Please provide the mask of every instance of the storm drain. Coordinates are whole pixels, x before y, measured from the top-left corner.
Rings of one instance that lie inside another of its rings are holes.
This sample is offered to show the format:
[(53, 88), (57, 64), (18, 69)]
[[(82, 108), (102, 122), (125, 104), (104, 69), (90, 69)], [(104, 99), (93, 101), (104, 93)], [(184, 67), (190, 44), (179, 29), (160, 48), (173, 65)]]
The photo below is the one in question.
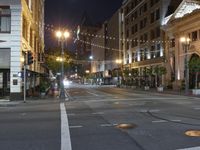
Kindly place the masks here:
[(117, 128), (122, 129), (132, 129), (137, 127), (137, 125), (133, 124), (128, 124), (122, 123), (124, 124), (119, 124), (115, 127)]
[(188, 130), (190, 131), (186, 131), (185, 134), (186, 135), (192, 137), (200, 137), (200, 130)]

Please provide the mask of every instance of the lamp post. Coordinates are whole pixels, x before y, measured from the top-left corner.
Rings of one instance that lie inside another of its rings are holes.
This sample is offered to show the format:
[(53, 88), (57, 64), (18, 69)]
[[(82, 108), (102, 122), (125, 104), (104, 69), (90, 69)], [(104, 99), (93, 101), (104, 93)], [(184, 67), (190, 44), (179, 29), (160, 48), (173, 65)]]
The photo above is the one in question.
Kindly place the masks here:
[(188, 95), (189, 91), (189, 72), (188, 59), (188, 55), (187, 54), (189, 49), (190, 43), (190, 38), (185, 37), (181, 37), (180, 40), (180, 41), (182, 44), (185, 54), (185, 62), (184, 60), (185, 64), (185, 94)]
[(118, 66), (122, 64), (122, 60), (121, 59), (117, 59), (116, 62), (117, 66), (118, 64), (117, 75), (117, 86), (120, 86), (119, 71), (119, 69), (120, 69), (122, 68)]
[(56, 33), (56, 37), (57, 37), (59, 42), (61, 43), (61, 59), (58, 61), (61, 61), (61, 71), (60, 86), (60, 99), (64, 99), (65, 97), (65, 93), (63, 81), (64, 77), (64, 44), (66, 41), (68, 37), (69, 39), (70, 33), (67, 31), (57, 31)]

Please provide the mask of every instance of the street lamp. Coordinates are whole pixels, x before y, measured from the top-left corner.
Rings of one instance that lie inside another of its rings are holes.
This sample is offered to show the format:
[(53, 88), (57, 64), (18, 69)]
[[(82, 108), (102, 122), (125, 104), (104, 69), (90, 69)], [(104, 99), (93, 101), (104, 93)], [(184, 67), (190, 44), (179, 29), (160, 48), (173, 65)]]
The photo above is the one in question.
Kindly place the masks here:
[(118, 64), (117, 73), (117, 86), (120, 86), (119, 71), (119, 69), (120, 67), (118, 66), (122, 64), (122, 60), (121, 59), (117, 59), (116, 62), (117, 66)]
[(189, 91), (189, 74), (188, 59), (188, 55), (187, 54), (189, 50), (190, 42), (191, 41), (190, 38), (185, 37), (181, 37), (180, 40), (181, 44), (182, 43), (185, 54), (185, 94), (187, 95)]
[(61, 58), (58, 59), (60, 60), (56, 60), (61, 62), (61, 71), (60, 86), (60, 99), (64, 99), (65, 97), (65, 93), (63, 81), (64, 79), (64, 43), (66, 42), (67, 38), (71, 37), (70, 36), (70, 33), (69, 32), (65, 30), (61, 31), (60, 30), (56, 32), (56, 37), (57, 37), (59, 42), (61, 42)]

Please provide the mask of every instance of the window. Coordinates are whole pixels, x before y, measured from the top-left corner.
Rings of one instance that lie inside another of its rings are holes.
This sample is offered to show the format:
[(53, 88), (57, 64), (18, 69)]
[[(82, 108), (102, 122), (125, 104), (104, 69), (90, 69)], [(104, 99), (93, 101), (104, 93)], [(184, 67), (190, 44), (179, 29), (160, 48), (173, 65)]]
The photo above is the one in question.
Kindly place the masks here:
[(3, 33), (10, 33), (11, 29), (11, 12), (9, 7), (7, 6), (1, 6), (0, 9), (0, 32)]
[(156, 11), (156, 20), (159, 20), (160, 18), (160, 10), (158, 8)]
[(27, 40), (28, 38), (28, 23), (24, 16), (23, 17), (23, 34), (22, 32), (23, 38)]
[(148, 40), (148, 34), (146, 32), (144, 35), (144, 41), (147, 42)]
[(153, 40), (155, 38), (155, 34), (154, 30), (151, 30), (150, 33), (151, 40)]
[(143, 35), (141, 36), (140, 37), (140, 44), (143, 44), (144, 43), (143, 39)]
[(134, 30), (134, 26), (132, 26), (131, 31), (132, 34), (134, 34), (135, 28)]
[(138, 32), (138, 26), (139, 25), (135, 24), (135, 33)]
[(151, 19), (151, 23), (155, 22), (154, 21), (154, 12), (152, 12), (150, 16), (152, 17), (150, 17)]
[(144, 60), (148, 59), (147, 58), (147, 48), (145, 48), (144, 51)]
[(156, 57), (160, 57), (160, 53), (161, 45), (159, 44), (157, 44)]
[(126, 45), (126, 49), (129, 50), (129, 42), (127, 42)]
[(171, 42), (171, 48), (174, 47), (175, 47), (175, 39), (172, 39)]
[(157, 27), (156, 30), (156, 36), (157, 38), (160, 37), (160, 27)]
[(151, 46), (151, 59), (155, 58), (155, 46)]
[(143, 7), (144, 7), (143, 10), (145, 13), (147, 10), (147, 3), (145, 3)]
[(129, 36), (129, 30), (127, 30), (126, 35), (127, 39)]
[(0, 68), (6, 69), (10, 68), (10, 49), (4, 49), (0, 48)]
[(33, 46), (33, 30), (34, 29), (30, 28), (30, 34), (29, 38), (31, 39), (29, 39), (30, 45), (32, 48)]
[(136, 10), (134, 13), (134, 18), (136, 19), (138, 16), (138, 14)]
[(192, 32), (192, 41), (197, 41), (197, 31), (193, 31), (195, 32)]
[(150, 6), (152, 7), (154, 4), (154, 0), (150, 0)]
[(144, 18), (144, 27), (146, 27), (147, 23), (147, 18)]

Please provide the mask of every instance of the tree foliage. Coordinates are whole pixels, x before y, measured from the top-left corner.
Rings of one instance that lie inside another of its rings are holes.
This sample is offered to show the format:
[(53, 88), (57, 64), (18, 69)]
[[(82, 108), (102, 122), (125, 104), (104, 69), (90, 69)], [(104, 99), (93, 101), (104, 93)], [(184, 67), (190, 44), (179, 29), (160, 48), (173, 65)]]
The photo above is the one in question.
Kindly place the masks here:
[[(61, 70), (61, 62), (57, 61), (56, 59), (59, 57), (61, 57), (61, 48), (51, 48), (47, 50), (46, 49), (45, 56), (45, 61), (50, 70), (54, 71), (53, 72), (53, 73), (60, 72)], [(64, 51), (64, 70), (68, 69), (69, 67), (73, 65), (73, 54), (69, 53), (69, 51), (65, 50)]]

